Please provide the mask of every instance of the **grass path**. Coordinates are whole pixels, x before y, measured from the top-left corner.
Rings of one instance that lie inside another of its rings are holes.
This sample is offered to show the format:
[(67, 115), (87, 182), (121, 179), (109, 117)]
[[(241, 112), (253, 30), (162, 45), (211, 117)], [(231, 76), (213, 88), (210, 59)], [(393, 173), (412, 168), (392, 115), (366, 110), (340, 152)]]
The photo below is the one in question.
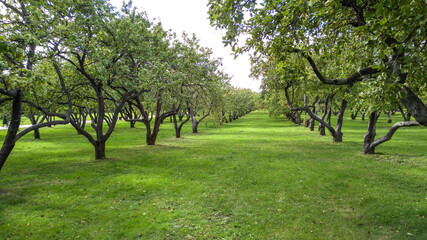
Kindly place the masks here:
[[(330, 137), (323, 137), (282, 119), (271, 119), (266, 112), (254, 112), (220, 129), (202, 125), (199, 134), (190, 134), (189, 125), (184, 131), (182, 140), (173, 138), (173, 126), (169, 122), (162, 126), (157, 146), (144, 146), (144, 128), (129, 129), (127, 123), (121, 123), (107, 144), (107, 161), (94, 161), (92, 147), (69, 126), (58, 126), (53, 129), (41, 129), (42, 140), (35, 142), (29, 134), (17, 146), (0, 175), (0, 239), (232, 239), (427, 239), (427, 158), (426, 147), (427, 137), (423, 128), (404, 129), (399, 131), (392, 141), (378, 148), (379, 155), (363, 156), (360, 148), (367, 122), (345, 120), (344, 125), (344, 143), (333, 144)], [(379, 136), (387, 131), (387, 124), (380, 122)]]

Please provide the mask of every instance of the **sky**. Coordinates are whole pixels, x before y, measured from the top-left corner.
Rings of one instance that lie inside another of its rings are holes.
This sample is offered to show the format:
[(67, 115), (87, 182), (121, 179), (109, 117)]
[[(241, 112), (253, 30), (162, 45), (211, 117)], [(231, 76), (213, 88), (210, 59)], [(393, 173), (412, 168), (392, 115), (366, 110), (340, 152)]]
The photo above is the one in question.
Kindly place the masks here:
[[(133, 5), (141, 11), (145, 11), (151, 20), (160, 21), (165, 29), (171, 29), (178, 34), (176, 35), (180, 37), (183, 31), (189, 34), (195, 33), (197, 38), (200, 39), (200, 45), (213, 49), (213, 56), (216, 58), (222, 58), (223, 66), (223, 71), (232, 77), (231, 84), (237, 87), (250, 89), (259, 92), (260, 82), (249, 77), (250, 73), (250, 65), (249, 54), (242, 55), (235, 59), (230, 47), (224, 47), (222, 40), (222, 31), (216, 29), (210, 25), (207, 12), (208, 10), (207, 4), (209, 0), (133, 0)], [(110, 0), (111, 3), (119, 9), (122, 4), (123, 0)]]

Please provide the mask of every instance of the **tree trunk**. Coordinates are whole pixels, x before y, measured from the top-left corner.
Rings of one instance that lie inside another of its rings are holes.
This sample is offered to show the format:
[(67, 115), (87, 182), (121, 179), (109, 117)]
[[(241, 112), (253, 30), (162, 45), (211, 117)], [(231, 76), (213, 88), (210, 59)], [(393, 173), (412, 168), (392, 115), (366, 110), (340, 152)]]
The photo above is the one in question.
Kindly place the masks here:
[[(315, 120), (314, 118), (310, 118), (309, 123), (309, 127), (310, 131), (314, 131), (315, 125)], [(313, 113), (316, 114), (317, 110), (315, 106), (318, 101), (318, 100), (317, 96), (316, 99), (314, 103), (313, 104)]]
[(159, 132), (161, 123), (163, 123), (164, 120), (165, 119), (159, 116), (156, 116), (156, 118), (154, 124), (153, 131), (151, 135), (150, 139), (147, 139), (147, 145), (155, 145), (156, 140)]
[(315, 121), (312, 117), (310, 120), (310, 124), (309, 125), (310, 131), (314, 131), (315, 127)]
[(198, 133), (198, 130), (197, 130), (199, 122), (198, 124), (198, 121), (196, 119), (195, 114), (191, 106), (189, 109), (189, 114), (191, 118), (192, 126), (192, 133)]
[(150, 136), (152, 135), (148, 136), (147, 134), (146, 143), (148, 145), (155, 145), (155, 141), (156, 141), (155, 137)]
[(155, 117), (154, 122), (153, 130), (151, 131), (150, 121), (145, 120), (144, 123), (146, 127), (147, 132), (146, 135), (146, 144), (149, 145), (155, 145), (158, 134), (160, 129), (160, 125), (161, 125), (165, 118), (158, 113), (160, 112), (159, 110)]
[(211, 112), (210, 108), (206, 114), (205, 114), (197, 121), (194, 110), (193, 111), (192, 107), (189, 107), (189, 114), (191, 118), (192, 124), (192, 132), (194, 133), (198, 133), (198, 130), (197, 130), (199, 123), (205, 119), (206, 117), (210, 115), (210, 110)]
[[(146, 127), (146, 144), (149, 145), (155, 145), (155, 138), (153, 141), (151, 131), (150, 121), (149, 121), (145, 119), (144, 118), (144, 123)], [(155, 121), (157, 121), (156, 119)]]
[[(327, 98), (325, 102), (324, 113), (322, 117), (322, 120), (327, 119), (326, 121), (329, 125), (330, 124), (331, 114), (332, 108), (331, 110), (332, 100), (335, 95), (336, 94), (331, 94), (327, 96)], [(319, 128), (318, 126), (319, 135), (324, 136), (326, 135), (325, 130), (325, 125), (319, 122)]]
[(336, 133), (336, 134), (334, 137), (334, 142), (342, 142), (342, 138), (343, 134), (341, 130), (343, 125), (344, 115), (347, 106), (347, 102), (345, 98), (343, 98), (341, 104), (340, 108), (337, 115)]
[(95, 148), (95, 159), (99, 160), (106, 159), (105, 148), (105, 141), (101, 140), (102, 141), (96, 141), (94, 146)]
[(192, 133), (198, 133), (198, 122), (192, 122)]
[(12, 108), (12, 114), (10, 123), (8, 127), (8, 130), (1, 149), (0, 152), (0, 170), (1, 170), (6, 160), (13, 149), (15, 145), (15, 137), (19, 129), (21, 118), (22, 95), (22, 94), (21, 90), (17, 89), (19, 90), (15, 90), (15, 93), (13, 97)]
[(354, 120), (355, 120), (360, 110), (360, 108), (357, 108), (356, 111), (357, 112), (351, 113), (351, 119)]
[(325, 130), (325, 126), (324, 125), (319, 123), (318, 130), (320, 136), (325, 136), (326, 135)]
[[(32, 125), (36, 125), (38, 122), (39, 117), (36, 118), (35, 115), (31, 114), (30, 114), (27, 116), (30, 121)], [(41, 138), (39, 129), (38, 128), (33, 131), (33, 135), (35, 139), (39, 139)]]
[(38, 128), (36, 129), (35, 129), (33, 134), (35, 139), (41, 139), (40, 132)]
[(403, 104), (414, 119), (419, 123), (424, 126), (427, 126), (427, 108), (425, 105), (417, 95), (409, 88), (405, 86), (403, 89), (403, 93), (402, 96), (404, 96), (401, 100)]
[(387, 123), (392, 123), (392, 118), (391, 120), (390, 112), (386, 112), (387, 119)]
[[(328, 95), (325, 101), (325, 104), (322, 117), (322, 120), (324, 120), (327, 115), (330, 114), (330, 108), (329, 103), (331, 99), (333, 96), (333, 94), (329, 94), (331, 95)], [(318, 127), (318, 131), (320, 136), (325, 136), (325, 126), (321, 123), (319, 123)]]
[(175, 114), (171, 117), (173, 118), (173, 122), (175, 131), (176, 138), (180, 138), (180, 131), (178, 130), (178, 126), (176, 116), (176, 114)]
[(310, 123), (310, 119), (306, 119), (304, 122), (304, 127), (309, 127)]
[(406, 115), (406, 121), (410, 121), (412, 115), (410, 114), (412, 113), (407, 112)]
[(371, 146), (372, 142), (374, 142), (376, 134), (376, 124), (378, 119), (380, 115), (376, 112), (372, 112), (369, 117), (368, 127), (367, 132), (364, 137), (364, 141), (363, 152), (365, 154), (374, 154), (375, 152), (375, 147), (373, 147)]
[(135, 128), (136, 121), (129, 121), (130, 123), (130, 128)]
[[(177, 139), (178, 138), (179, 138), (180, 137), (180, 133), (182, 129), (182, 128), (184, 125), (185, 124), (190, 120), (190, 115), (187, 115), (187, 118), (183, 121), (181, 123), (178, 127), (177, 131), (178, 131)], [(179, 137), (178, 136), (179, 134)]]

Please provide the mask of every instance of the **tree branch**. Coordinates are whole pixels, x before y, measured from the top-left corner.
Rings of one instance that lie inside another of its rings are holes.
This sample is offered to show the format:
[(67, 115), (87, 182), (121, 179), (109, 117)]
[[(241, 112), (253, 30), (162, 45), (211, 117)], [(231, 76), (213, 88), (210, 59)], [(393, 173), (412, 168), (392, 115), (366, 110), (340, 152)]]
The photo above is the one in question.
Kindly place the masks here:
[(403, 122), (398, 122), (393, 125), (385, 136), (378, 139), (372, 142), (369, 147), (367, 151), (368, 152), (372, 149), (379, 145), (392, 139), (392, 138), (394, 134), (399, 128), (404, 127), (420, 126), (421, 124), (416, 121), (401, 121)]
[(308, 61), (311, 67), (320, 81), (325, 84), (334, 85), (347, 85), (355, 83), (355, 82), (362, 81), (364, 76), (375, 74), (380, 72), (379, 68), (369, 67), (363, 68), (356, 72), (346, 78), (329, 79), (324, 77), (319, 70), (311, 56), (299, 49), (293, 49), (292, 52), (300, 54)]

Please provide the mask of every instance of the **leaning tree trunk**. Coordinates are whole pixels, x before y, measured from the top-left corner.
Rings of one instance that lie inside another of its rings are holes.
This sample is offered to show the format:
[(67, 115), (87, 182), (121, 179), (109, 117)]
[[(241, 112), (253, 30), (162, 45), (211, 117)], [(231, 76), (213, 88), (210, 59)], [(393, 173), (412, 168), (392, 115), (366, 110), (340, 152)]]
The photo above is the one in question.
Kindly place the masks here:
[(378, 119), (380, 115), (376, 112), (372, 112), (369, 117), (368, 127), (367, 132), (364, 137), (364, 141), (363, 152), (365, 154), (374, 154), (375, 152), (375, 147), (372, 147), (372, 143), (374, 142), (376, 134), (376, 124)]
[(405, 86), (403, 89), (403, 94), (401, 95), (405, 96), (401, 99), (401, 101), (413, 118), (420, 124), (424, 126), (427, 126), (427, 108), (426, 106), (418, 96), (409, 88)]
[[(315, 125), (315, 120), (314, 118), (310, 118), (309, 126), (310, 130), (310, 131), (314, 131)], [(315, 106), (318, 101), (318, 100), (317, 96), (316, 99), (314, 103), (313, 104), (313, 113), (316, 114), (316, 106)]]
[(178, 117), (180, 122), (183, 121), (183, 117), (186, 115), (189, 115), (187, 114), (183, 111), (178, 111)]
[[(331, 94), (327, 96), (325, 103), (324, 110), (322, 118), (322, 120), (324, 120), (326, 116), (328, 120), (326, 121), (330, 123), (331, 113), (331, 102), (335, 94)], [(326, 135), (325, 130), (325, 125), (320, 122), (319, 121), (318, 129), (319, 135), (324, 136)]]
[(198, 133), (198, 127), (199, 123), (203, 120), (208, 116), (210, 115), (210, 110), (197, 121), (194, 111), (191, 106), (189, 109), (189, 114), (191, 118), (192, 124), (192, 133)]
[(187, 115), (187, 118), (178, 125), (176, 119), (176, 115), (173, 115), (174, 124), (176, 136), (176, 138), (180, 138), (180, 134), (183, 126), (185, 124), (189, 121), (190, 117), (190, 115)]
[(342, 138), (343, 134), (341, 130), (343, 125), (344, 115), (347, 106), (347, 102), (345, 98), (343, 98), (341, 104), (340, 108), (337, 115), (336, 133), (337, 134), (333, 136), (334, 140), (334, 142), (342, 142)]
[(1, 170), (6, 160), (13, 149), (15, 145), (15, 138), (19, 129), (21, 117), (22, 98), (22, 94), (21, 90), (17, 89), (13, 97), (12, 108), (12, 114), (10, 123), (8, 127), (8, 130), (1, 149), (0, 152), (0, 170)]
[(351, 119), (354, 120), (355, 120), (360, 110), (360, 108), (357, 108), (356, 111), (357, 112), (351, 113)]

